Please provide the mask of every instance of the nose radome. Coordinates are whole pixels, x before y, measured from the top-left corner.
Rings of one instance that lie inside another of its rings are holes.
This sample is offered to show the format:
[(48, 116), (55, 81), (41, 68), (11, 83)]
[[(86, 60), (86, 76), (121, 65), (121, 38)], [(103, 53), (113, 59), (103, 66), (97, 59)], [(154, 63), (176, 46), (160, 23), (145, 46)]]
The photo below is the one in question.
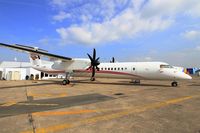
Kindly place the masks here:
[(185, 78), (189, 80), (193, 79), (192, 78), (190, 75), (186, 74), (185, 73)]

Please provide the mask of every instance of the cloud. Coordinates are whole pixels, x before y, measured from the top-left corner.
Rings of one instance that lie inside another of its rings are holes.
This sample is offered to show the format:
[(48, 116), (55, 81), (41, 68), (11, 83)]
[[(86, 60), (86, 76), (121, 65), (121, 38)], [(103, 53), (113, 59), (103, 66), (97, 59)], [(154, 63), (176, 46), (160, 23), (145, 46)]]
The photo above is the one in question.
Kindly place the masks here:
[(177, 66), (186, 67), (184, 68), (193, 67), (197, 67), (198, 69), (199, 65), (200, 49), (200, 45), (192, 48), (186, 48), (182, 50), (171, 52), (164, 53), (155, 55), (152, 57), (157, 60), (164, 61), (172, 65)]
[(155, 15), (166, 16), (174, 17), (175, 16), (178, 14), (182, 14), (189, 15), (195, 17), (200, 16), (200, 10), (199, 12), (200, 4), (199, 0), (189, 0), (191, 1), (183, 0), (149, 0), (149, 1), (144, 7), (143, 12), (142, 10), (142, 15), (146, 17), (150, 17)]
[[(72, 18), (76, 20), (74, 21), (81, 21), (81, 17), (83, 16), (88, 18), (89, 21), (95, 22), (99, 22), (106, 21), (112, 18), (119, 12), (125, 8), (128, 4), (130, 0), (108, 0), (110, 1), (104, 0), (95, 0), (97, 1), (91, 0), (79, 0), (73, 1), (75, 0), (70, 1), (62, 0), (53, 0), (51, 3), (52, 7), (53, 7), (59, 11), (57, 12), (70, 13), (71, 16), (72, 14)], [(56, 16), (59, 14), (55, 15)]]
[(191, 7), (187, 9), (189, 10), (186, 11), (186, 14), (191, 15), (191, 16), (197, 18), (195, 17), (200, 17), (200, 9), (199, 11), (200, 7), (200, 2), (197, 0), (192, 0), (194, 1), (190, 1), (190, 3), (188, 3), (187, 8), (189, 4), (189, 7)]
[(140, 32), (162, 30), (168, 27), (172, 22), (171, 20), (162, 20), (159, 18), (142, 19), (136, 14), (130, 10), (127, 10), (127, 11), (115, 18), (110, 21), (107, 21), (100, 24), (98, 23), (92, 23), (86, 24), (79, 26), (75, 25), (70, 27), (64, 28), (60, 28), (56, 30), (60, 35), (63, 40), (67, 43), (75, 42), (79, 43), (88, 44), (96, 44), (101, 43), (118, 40), (122, 38), (123, 37), (131, 37), (135, 35)]
[(161, 57), (158, 57), (163, 60), (163, 59), (167, 62), (171, 64), (176, 66), (189, 67), (199, 67), (199, 63), (200, 51), (199, 51), (195, 48), (191, 48), (193, 49), (187, 49), (183, 50), (170, 53), (165, 54)]
[[(62, 14), (65, 16), (66, 12), (68, 12), (76, 19), (77, 23), (74, 23), (69, 26), (57, 28), (56, 31), (60, 36), (63, 43), (67, 44), (70, 43), (76, 43), (90, 45), (100, 44), (119, 40), (127, 38), (133, 38), (139, 34), (164, 30), (170, 27), (176, 20), (176, 15), (181, 14), (189, 16), (196, 17), (200, 16), (199, 8), (200, 4), (199, 0), (183, 1), (185, 0), (147, 0), (111, 0), (109, 1), (105, 0), (89, 1), (91, 0), (85, 1), (81, 0), (77, 2), (72, 2), (61, 0), (53, 0), (54, 5), (60, 6), (59, 10), (62, 10)], [(57, 17), (57, 20), (63, 21), (66, 17)], [(64, 16), (59, 13), (57, 16)]]
[(38, 41), (39, 43), (45, 45), (49, 44), (49, 38), (46, 37), (41, 39)]
[(68, 13), (66, 13), (62, 11), (60, 11), (59, 14), (58, 14), (54, 16), (53, 15), (53, 20), (56, 21), (62, 22), (64, 20), (71, 17), (72, 16)]
[(152, 61), (153, 60), (152, 57), (145, 57), (145, 60), (148, 61)]
[(132, 57), (134, 56), (131, 54), (123, 59), (121, 60), (134, 61), (139, 61), (137, 62), (146, 61), (157, 61), (169, 63), (170, 65), (175, 66), (185, 67), (186, 68), (195, 67), (199, 68), (199, 64), (200, 50), (200, 45), (192, 48), (186, 48), (182, 50), (170, 52), (162, 52), (162, 55), (160, 52), (156, 53), (152, 53), (150, 52), (146, 54), (142, 54), (137, 56)]
[(198, 46), (197, 45), (196, 50), (200, 52), (200, 46)]
[(66, 6), (67, 2), (66, 0), (52, 0), (51, 3), (52, 6), (57, 6), (62, 7)]
[(200, 31), (194, 30), (190, 30), (192, 31), (186, 31), (186, 32), (182, 34), (186, 39), (192, 40), (196, 40), (200, 38)]

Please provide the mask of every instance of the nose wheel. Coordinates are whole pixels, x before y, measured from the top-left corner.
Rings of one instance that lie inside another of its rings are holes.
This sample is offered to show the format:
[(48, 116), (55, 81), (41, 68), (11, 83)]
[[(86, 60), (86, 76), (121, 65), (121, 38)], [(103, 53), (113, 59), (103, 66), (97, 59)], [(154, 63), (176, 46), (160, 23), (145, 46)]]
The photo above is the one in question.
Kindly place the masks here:
[(172, 88), (173, 87), (177, 87), (178, 85), (179, 84), (175, 81), (171, 83)]
[(140, 80), (132, 80), (132, 82), (133, 84), (140, 85)]

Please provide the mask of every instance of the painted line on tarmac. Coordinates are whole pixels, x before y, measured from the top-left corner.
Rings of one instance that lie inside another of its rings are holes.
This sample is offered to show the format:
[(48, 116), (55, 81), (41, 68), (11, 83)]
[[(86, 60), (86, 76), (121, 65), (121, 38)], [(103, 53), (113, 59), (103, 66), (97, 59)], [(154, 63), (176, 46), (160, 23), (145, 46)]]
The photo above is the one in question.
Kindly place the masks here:
[(29, 96), (38, 97), (36, 98), (43, 97), (65, 97), (68, 95), (66, 93), (54, 94), (37, 94), (29, 92), (28, 95)]
[(22, 105), (35, 106), (58, 106), (60, 104), (45, 104), (41, 103), (43, 104), (39, 103), (18, 103), (15, 105)]
[[(200, 95), (195, 95), (193, 96), (187, 96), (179, 98), (167, 100), (168, 101), (159, 102), (151, 104), (145, 105), (146, 106), (141, 106), (134, 108), (133, 108), (129, 110), (125, 110), (120, 112), (99, 116), (88, 118), (78, 121), (77, 121), (73, 123), (67, 123), (56, 125), (51, 126), (44, 128), (40, 128), (36, 129), (36, 132), (39, 133), (44, 133), (60, 131), (70, 128), (71, 128), (83, 125), (92, 124), (103, 121), (106, 121), (122, 117), (126, 116), (130, 114), (139, 113), (149, 110), (156, 109), (167, 106), (181, 102), (195, 98), (200, 97)], [(31, 129), (30, 131), (24, 131), (20, 133), (32, 133)]]
[(14, 102), (10, 102), (0, 105), (0, 106), (5, 107), (11, 106), (16, 104), (17, 102), (12, 101)]
[(37, 103), (21, 103), (13, 102), (9, 102), (7, 103), (6, 103), (2, 105), (0, 105), (2, 107), (6, 107), (14, 105), (21, 105), (34, 106), (58, 106), (58, 104), (45, 104), (41, 103), (43, 104)]
[(32, 113), (32, 115), (37, 116), (52, 116), (65, 115), (80, 114), (90, 113), (97, 112), (97, 110), (75, 110), (73, 111), (58, 111), (44, 112), (40, 112)]

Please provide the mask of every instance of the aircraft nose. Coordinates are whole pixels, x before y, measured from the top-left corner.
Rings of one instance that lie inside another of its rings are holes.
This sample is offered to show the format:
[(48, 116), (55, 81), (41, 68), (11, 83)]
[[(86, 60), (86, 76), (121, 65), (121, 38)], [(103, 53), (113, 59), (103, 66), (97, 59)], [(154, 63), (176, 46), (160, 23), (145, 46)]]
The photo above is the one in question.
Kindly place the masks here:
[(187, 80), (191, 80), (193, 78), (189, 75), (184, 73), (184, 72), (181, 72), (177, 73), (176, 79), (177, 78), (178, 79)]
[(192, 77), (190, 75), (186, 74), (186, 79), (192, 79)]
[(185, 77), (184, 75), (185, 79), (191, 80), (192, 78), (190, 75), (186, 74), (185, 73)]

